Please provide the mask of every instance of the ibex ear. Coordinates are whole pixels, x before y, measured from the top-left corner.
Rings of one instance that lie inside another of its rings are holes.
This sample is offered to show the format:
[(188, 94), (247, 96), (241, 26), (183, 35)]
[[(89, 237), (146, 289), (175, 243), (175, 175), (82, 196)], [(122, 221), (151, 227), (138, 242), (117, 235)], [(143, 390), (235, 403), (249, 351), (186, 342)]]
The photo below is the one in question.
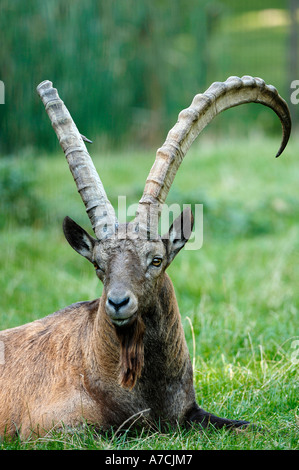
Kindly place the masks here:
[(191, 210), (188, 206), (175, 220), (171, 226), (168, 233), (163, 236), (162, 238), (167, 250), (168, 258), (168, 264), (172, 263), (171, 262), (177, 254), (184, 246), (190, 237), (191, 235), (194, 222), (194, 218)]
[(96, 240), (92, 237), (82, 228), (69, 217), (65, 217), (63, 224), (63, 228), (64, 234), (68, 242), (74, 250), (86, 258), (90, 261), (92, 261), (92, 256), (93, 250)]

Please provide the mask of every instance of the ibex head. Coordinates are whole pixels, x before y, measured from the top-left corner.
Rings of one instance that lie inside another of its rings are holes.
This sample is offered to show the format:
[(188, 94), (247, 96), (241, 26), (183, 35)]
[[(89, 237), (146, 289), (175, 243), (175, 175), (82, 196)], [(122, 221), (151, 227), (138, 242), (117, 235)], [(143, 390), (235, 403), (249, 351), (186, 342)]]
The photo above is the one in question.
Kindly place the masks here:
[(158, 236), (154, 239), (149, 239), (137, 236), (136, 232), (132, 232), (130, 225), (119, 225), (116, 231), (109, 238), (99, 239), (94, 238), (67, 216), (63, 224), (64, 233), (71, 246), (80, 254), (86, 258), (95, 266), (96, 275), (104, 284), (105, 308), (106, 312), (112, 323), (119, 328), (130, 326), (152, 301), (152, 298), (162, 276), (176, 255), (183, 247), (191, 235), (193, 220), (190, 208), (184, 210), (171, 226), (168, 233), (162, 237)]
[(166, 236), (160, 237), (158, 233), (158, 222), (161, 210), (177, 171), (190, 145), (209, 122), (222, 111), (241, 104), (251, 102), (260, 103), (273, 109), (280, 119), (283, 127), (283, 138), (277, 157), (284, 150), (289, 138), (291, 127), (291, 122), (287, 104), (278, 94), (275, 88), (258, 78), (246, 77), (231, 77), (224, 83), (216, 82), (203, 94), (196, 95), (190, 107), (180, 113), (178, 121), (168, 135), (164, 144), (157, 152), (156, 159), (146, 182), (143, 195), (139, 202), (135, 220), (126, 225), (119, 225), (114, 210), (107, 197), (101, 181), (93, 165), (82, 138), (69, 113), (50, 82), (46, 80), (37, 87), (67, 159), (79, 192), (86, 207), (96, 238), (92, 237), (68, 217), (64, 222), (64, 233), (71, 246), (95, 266), (97, 275), (104, 284), (103, 298), (105, 303), (105, 313), (117, 331), (123, 347), (121, 360), (125, 363), (122, 384), (133, 386), (142, 368), (142, 339), (144, 331), (144, 314), (153, 303), (159, 284), (163, 278), (165, 270), (188, 239), (192, 230), (193, 218), (190, 210), (185, 210), (174, 222)]

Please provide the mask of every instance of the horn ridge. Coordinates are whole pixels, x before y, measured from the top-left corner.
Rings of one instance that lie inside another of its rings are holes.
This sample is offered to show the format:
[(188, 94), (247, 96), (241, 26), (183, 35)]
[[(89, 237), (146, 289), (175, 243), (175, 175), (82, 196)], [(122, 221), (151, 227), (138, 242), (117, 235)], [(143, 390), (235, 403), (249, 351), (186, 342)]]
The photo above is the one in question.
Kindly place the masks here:
[[(266, 85), (263, 79), (245, 75), (241, 78), (232, 75), (224, 82), (215, 82), (202, 94), (196, 94), (190, 106), (179, 113), (178, 121), (169, 132), (163, 146), (157, 150), (156, 158), (145, 184), (144, 192), (140, 200), (136, 214), (135, 223), (141, 221), (143, 227), (148, 219), (145, 213), (149, 211), (152, 204), (156, 205), (156, 210), (159, 215), (179, 167), (192, 143), (213, 118), (225, 110), (246, 103), (259, 103), (271, 108), (278, 116), (282, 125), (283, 134), (280, 147), (276, 156), (282, 153), (288, 142), (291, 130), (291, 118), (287, 103), (278, 93), (275, 87), (271, 85)], [(152, 230), (157, 230), (157, 224)]]
[(84, 143), (85, 138), (79, 132), (68, 110), (59, 96), (57, 91), (53, 86), (52, 82), (45, 80), (37, 86), (37, 91), (44, 105), (60, 144), (64, 152), (79, 193), (84, 203), (93, 229), (98, 239), (106, 238), (110, 236), (114, 233), (118, 223), (112, 206), (108, 199), (101, 180)]

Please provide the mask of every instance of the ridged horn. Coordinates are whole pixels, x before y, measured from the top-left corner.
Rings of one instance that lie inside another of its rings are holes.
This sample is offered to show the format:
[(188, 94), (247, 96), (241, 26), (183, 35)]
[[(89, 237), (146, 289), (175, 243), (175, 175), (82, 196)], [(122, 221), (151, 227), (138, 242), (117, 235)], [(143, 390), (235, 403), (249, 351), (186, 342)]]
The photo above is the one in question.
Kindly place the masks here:
[(271, 85), (266, 85), (263, 79), (245, 76), (241, 78), (233, 76), (228, 78), (225, 82), (215, 82), (203, 93), (195, 96), (190, 106), (179, 114), (178, 121), (168, 134), (165, 142), (162, 147), (157, 150), (156, 159), (147, 178), (144, 191), (139, 203), (134, 224), (141, 231), (146, 231), (152, 239), (158, 232), (158, 221), (162, 208), (179, 167), (189, 148), (196, 138), (212, 119), (224, 110), (246, 103), (259, 103), (269, 107), (278, 115), (282, 124), (283, 135), (281, 145), (276, 157), (280, 155), (287, 144), (291, 130), (291, 118), (287, 104), (279, 95), (276, 89)]
[(37, 91), (44, 105), (60, 144), (64, 152), (79, 193), (84, 203), (93, 229), (98, 239), (109, 238), (115, 231), (118, 223), (116, 218), (114, 209), (108, 199), (102, 183), (84, 143), (83, 140), (90, 141), (80, 134), (68, 110), (60, 98), (56, 89), (52, 87), (52, 82), (45, 80), (37, 86)]

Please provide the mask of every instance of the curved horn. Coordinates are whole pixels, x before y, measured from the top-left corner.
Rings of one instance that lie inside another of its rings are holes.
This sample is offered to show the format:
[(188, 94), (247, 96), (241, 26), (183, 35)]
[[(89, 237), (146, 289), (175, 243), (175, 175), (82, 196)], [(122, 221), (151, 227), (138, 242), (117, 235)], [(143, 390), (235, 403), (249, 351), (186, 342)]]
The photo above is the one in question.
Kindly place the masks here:
[(246, 103), (260, 103), (271, 108), (281, 120), (283, 132), (283, 136), (280, 148), (276, 156), (280, 156), (288, 141), (291, 130), (291, 118), (287, 104), (278, 94), (277, 90), (271, 85), (266, 85), (262, 79), (243, 76), (242, 78), (236, 77), (230, 77), (224, 82), (214, 82), (205, 93), (196, 95), (190, 106), (179, 114), (178, 121), (170, 131), (163, 146), (157, 152), (155, 161), (147, 178), (143, 195), (139, 202), (134, 223), (138, 225), (139, 230), (146, 230), (153, 238), (158, 232), (158, 220), (161, 210), (177, 171), (187, 151), (195, 139), (211, 120), (221, 112), (235, 106)]
[(85, 137), (80, 134), (69, 112), (50, 81), (46, 80), (38, 85), (37, 91), (43, 103), (67, 160), (78, 190), (85, 205), (93, 229), (98, 239), (107, 238), (113, 234), (117, 225), (117, 221), (114, 210), (108, 199), (102, 183), (99, 177), (89, 154), (82, 139), (89, 141)]

